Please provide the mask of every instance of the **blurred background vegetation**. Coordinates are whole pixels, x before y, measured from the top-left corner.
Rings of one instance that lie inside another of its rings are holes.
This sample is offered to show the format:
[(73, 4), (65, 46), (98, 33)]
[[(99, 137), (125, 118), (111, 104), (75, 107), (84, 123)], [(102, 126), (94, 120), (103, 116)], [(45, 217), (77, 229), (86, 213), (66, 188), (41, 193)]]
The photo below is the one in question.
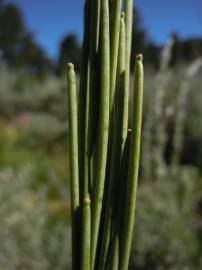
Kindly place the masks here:
[[(58, 59), (53, 61), (40, 46), (26, 27), (18, 7), (0, 0), (0, 221), (0, 269), (11, 270), (59, 270), (70, 269), (70, 235), (68, 157), (68, 129), (65, 72), (65, 66), (68, 61), (74, 62), (79, 75), (81, 45), (73, 33), (64, 37), (59, 47)], [(133, 30), (132, 57), (140, 51), (144, 54), (145, 72), (145, 91), (142, 153), (135, 232), (130, 268), (135, 270), (166, 269), (175, 270), (202, 269), (202, 126), (202, 38), (194, 38), (181, 41), (177, 34), (173, 34), (164, 47), (158, 46), (150, 40), (136, 9)]]

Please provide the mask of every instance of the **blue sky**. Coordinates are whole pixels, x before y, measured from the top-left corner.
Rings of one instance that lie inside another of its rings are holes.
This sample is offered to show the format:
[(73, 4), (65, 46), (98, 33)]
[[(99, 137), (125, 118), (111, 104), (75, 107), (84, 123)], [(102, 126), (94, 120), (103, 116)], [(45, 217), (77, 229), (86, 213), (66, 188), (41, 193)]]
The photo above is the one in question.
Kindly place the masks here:
[[(7, 2), (12, 2), (18, 5), (22, 11), (26, 23), (29, 30), (34, 33), (36, 39), (39, 43), (47, 52), (50, 57), (57, 57), (59, 43), (65, 34), (75, 32), (82, 41), (83, 7), (84, 0), (7, 0)], [(174, 32), (178, 33), (180, 37), (185, 38), (189, 37), (202, 36), (202, 0), (136, 0), (135, 3), (141, 15), (143, 25), (147, 31), (150, 38), (156, 43), (161, 44)]]

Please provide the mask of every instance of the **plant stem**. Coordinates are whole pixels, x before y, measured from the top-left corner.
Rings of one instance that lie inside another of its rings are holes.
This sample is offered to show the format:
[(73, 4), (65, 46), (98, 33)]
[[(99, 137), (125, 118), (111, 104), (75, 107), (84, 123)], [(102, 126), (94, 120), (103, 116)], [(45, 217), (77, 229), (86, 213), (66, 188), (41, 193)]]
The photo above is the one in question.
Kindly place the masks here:
[(113, 248), (110, 249), (111, 253), (110, 252), (109, 265), (107, 269), (110, 270), (118, 270), (119, 260), (119, 240), (117, 236), (116, 238), (114, 238)]
[(82, 206), (84, 197), (87, 192), (88, 180), (88, 165), (87, 146), (87, 142), (88, 132), (87, 128), (88, 126), (89, 104), (89, 48), (89, 44), (90, 32), (89, 28), (90, 20), (90, 4), (89, 0), (86, 0), (85, 5), (84, 31), (84, 35), (82, 51), (82, 64), (80, 80), (79, 104), (79, 177), (80, 199), (80, 203)]
[(89, 59), (90, 64), (89, 77), (90, 81), (89, 108), (89, 112), (88, 135), (88, 153), (89, 159), (92, 155), (95, 144), (97, 132), (97, 127), (98, 121), (97, 123), (98, 109), (99, 109), (97, 105), (98, 101), (99, 94), (99, 90), (100, 92), (98, 80), (99, 82), (99, 64), (98, 66), (99, 60), (99, 47), (100, 13), (100, 0), (96, 0), (91, 1), (91, 21), (90, 26)]
[(111, 6), (112, 10), (111, 31), (110, 46), (111, 50), (110, 57), (110, 113), (112, 113), (114, 97), (116, 81), (118, 54), (119, 40), (120, 24), (120, 20), (121, 4), (120, 0), (116, 0), (112, 2)]
[(91, 217), (90, 204), (90, 200), (89, 196), (88, 196), (84, 198), (83, 205), (82, 217), (83, 223), (81, 235), (81, 270), (90, 270), (90, 233)]
[(133, 14), (133, 0), (124, 0), (124, 4), (125, 20), (126, 38), (126, 44), (125, 48), (126, 52), (125, 57), (126, 64), (125, 79), (125, 86), (128, 90), (130, 86), (130, 63), (131, 51), (132, 33)]
[(69, 119), (69, 145), (70, 151), (69, 149), (70, 157), (69, 155), (70, 169), (70, 175), (71, 197), (71, 203), (72, 225), (72, 269), (78, 269), (78, 262), (77, 257), (79, 253), (78, 242), (79, 231), (78, 226), (79, 204), (79, 182), (78, 159), (78, 130), (77, 123), (78, 119), (77, 110), (77, 103), (76, 82), (76, 78), (73, 64), (69, 63), (67, 67), (67, 75), (68, 97)]
[(81, 243), (80, 248), (80, 256), (76, 257), (78, 262), (81, 257), (80, 266), (79, 264), (80, 269), (90, 269), (90, 220), (90, 204), (85, 203), (89, 197), (88, 193), (89, 181), (89, 168), (88, 147), (88, 134), (89, 112), (89, 91), (90, 93), (89, 84), (89, 73), (90, 69), (89, 56), (89, 45), (90, 31), (89, 27), (90, 21), (90, 1), (86, 0), (85, 5), (84, 33), (84, 36), (82, 52), (82, 61), (81, 80), (80, 85), (79, 116), (79, 152), (80, 186), (80, 203), (82, 207), (80, 215), (80, 237), (78, 243)]
[(124, 212), (125, 205), (127, 176), (128, 170), (128, 160), (129, 146), (130, 136), (131, 130), (128, 130), (126, 141), (124, 147), (121, 164), (120, 175), (120, 179), (121, 179), (118, 192), (117, 193), (117, 202), (115, 203), (116, 207), (115, 212), (115, 217), (112, 235), (111, 237), (111, 241), (109, 255), (110, 253), (109, 262), (109, 270), (113, 269), (117, 266), (117, 261), (119, 261), (120, 245), (120, 240), (122, 236), (122, 230), (124, 215), (123, 210)]
[(141, 54), (136, 57), (135, 72), (135, 81), (133, 110), (132, 127), (130, 146), (129, 161), (129, 166), (127, 184), (126, 197), (126, 201), (124, 213), (124, 221), (122, 238), (121, 243), (121, 252), (120, 259), (119, 270), (124, 270), (128, 269), (129, 260), (132, 240), (135, 213), (136, 199), (137, 184), (138, 176), (139, 165), (140, 153), (141, 129), (142, 119), (142, 112), (143, 90), (143, 73), (142, 56)]
[(102, 204), (105, 179), (105, 174), (107, 155), (108, 136), (109, 120), (109, 86), (110, 82), (109, 77), (110, 56), (109, 47), (109, 15), (108, 0), (102, 0), (101, 3), (101, 86), (100, 105), (99, 122), (98, 135), (97, 156), (95, 177), (92, 206), (92, 216), (91, 239), (91, 269), (95, 268), (94, 267), (98, 237), (99, 228), (101, 213)]
[[(101, 249), (99, 264), (99, 270), (103, 270), (106, 268), (107, 256), (109, 245), (111, 230), (112, 223), (113, 219), (113, 211), (115, 200), (115, 187), (120, 184), (118, 181), (119, 171), (125, 138), (122, 137), (123, 131), (123, 125), (125, 129), (125, 116), (124, 112), (127, 110), (123, 107), (129, 105), (125, 100), (125, 96), (129, 96), (124, 92), (125, 66), (125, 29), (124, 16), (122, 13), (121, 18), (121, 23), (119, 39), (119, 50), (117, 76), (117, 88), (115, 96), (114, 124), (114, 130), (117, 131), (113, 133), (112, 149), (111, 156), (110, 155), (111, 160), (109, 178), (109, 187), (108, 185), (106, 200), (107, 198), (106, 206), (106, 210), (104, 220), (104, 229), (102, 241), (100, 251)], [(127, 135), (127, 129), (126, 132)]]

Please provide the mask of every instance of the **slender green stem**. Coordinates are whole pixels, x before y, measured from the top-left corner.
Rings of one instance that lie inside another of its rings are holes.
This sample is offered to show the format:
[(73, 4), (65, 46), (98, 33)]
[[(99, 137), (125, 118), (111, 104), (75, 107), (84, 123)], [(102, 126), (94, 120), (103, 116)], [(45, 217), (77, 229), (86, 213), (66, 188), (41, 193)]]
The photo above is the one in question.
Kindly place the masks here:
[(121, 242), (121, 252), (120, 259), (119, 270), (124, 270), (128, 269), (129, 260), (132, 240), (135, 213), (136, 199), (136, 195), (138, 175), (140, 154), (141, 129), (142, 119), (142, 112), (143, 90), (143, 74), (142, 55), (138, 55), (136, 58), (135, 73), (135, 81), (133, 117), (132, 118), (132, 127), (130, 147), (129, 160), (129, 165), (127, 185), (126, 196), (126, 203), (124, 212), (124, 216), (123, 235)]
[(90, 44), (89, 56), (90, 68), (89, 72), (90, 86), (90, 91), (89, 100), (90, 104), (89, 108), (88, 141), (88, 151), (89, 159), (92, 155), (95, 144), (96, 139), (97, 127), (98, 121), (97, 123), (98, 107), (100, 106), (97, 106), (99, 94), (99, 82), (98, 84), (99, 78), (99, 65), (98, 67), (99, 59), (99, 44), (100, 22), (100, 0), (96, 0), (91, 1), (91, 13), (90, 36), (90, 40), (89, 44)]
[(126, 59), (126, 63), (125, 80), (125, 85), (126, 89), (130, 89), (130, 64), (131, 52), (132, 34), (133, 13), (133, 0), (124, 0), (124, 5), (125, 19), (126, 37), (126, 47), (125, 45), (126, 51), (126, 56), (125, 54)]
[(83, 141), (84, 139), (83, 158), (83, 169), (82, 174), (83, 172), (82, 178), (83, 182), (82, 183), (83, 190), (82, 191), (82, 197), (84, 201), (83, 203), (81, 219), (82, 219), (81, 232), (81, 270), (90, 270), (90, 233), (91, 223), (90, 225), (91, 219), (89, 193), (88, 191), (89, 187), (89, 180), (90, 182), (89, 174), (90, 158), (89, 160), (87, 148), (88, 148), (88, 136), (89, 108), (89, 85), (88, 85), (86, 90), (85, 115), (85, 119), (84, 136)]
[(124, 16), (122, 13), (121, 20), (119, 47), (118, 65), (117, 76), (117, 90), (115, 96), (114, 124), (114, 130), (117, 131), (113, 133), (113, 137), (112, 148), (110, 169), (109, 180), (109, 185), (107, 191), (107, 197), (106, 210), (104, 220), (104, 229), (102, 241), (100, 250), (101, 252), (99, 258), (99, 270), (104, 270), (106, 267), (107, 257), (109, 245), (111, 230), (112, 223), (113, 219), (113, 212), (115, 197), (115, 187), (119, 184), (118, 181), (119, 171), (125, 138), (122, 137), (123, 124), (125, 126), (125, 117), (124, 112), (127, 110), (123, 107), (128, 104), (125, 100), (125, 96), (128, 96), (128, 94), (125, 95), (124, 89), (125, 61), (125, 29)]
[(109, 69), (110, 62), (109, 43), (109, 17), (108, 0), (102, 0), (101, 3), (101, 84), (100, 105), (98, 137), (97, 154), (97, 160), (95, 176), (95, 184), (93, 193), (92, 210), (91, 245), (91, 269), (95, 268), (94, 267), (98, 237), (99, 228), (101, 213), (102, 204), (105, 179), (105, 174), (107, 155), (108, 136), (109, 120), (109, 86), (110, 82), (109, 77), (110, 70)]
[(69, 63), (67, 67), (67, 77), (68, 97), (69, 119), (69, 145), (70, 151), (69, 149), (70, 157), (69, 155), (70, 169), (70, 175), (71, 197), (72, 224), (72, 269), (78, 269), (78, 263), (77, 257), (79, 253), (78, 249), (78, 237), (79, 233), (78, 226), (79, 199), (79, 180), (78, 157), (78, 130), (77, 123), (78, 119), (77, 110), (77, 101), (76, 82), (76, 78), (73, 64)]
[[(124, 0), (124, 7), (125, 17), (126, 35), (126, 63), (127, 67), (130, 67), (130, 62), (131, 48), (132, 36), (132, 32), (133, 14), (133, 0)], [(129, 70), (130, 72), (130, 69)]]
[(81, 270), (90, 270), (90, 233), (91, 217), (90, 204), (90, 200), (89, 196), (88, 196), (84, 198), (82, 216), (83, 224), (82, 228), (81, 237)]
[(82, 51), (82, 66), (80, 80), (79, 103), (79, 177), (80, 199), (80, 203), (82, 206), (84, 196), (87, 192), (88, 180), (88, 165), (87, 148), (88, 126), (89, 104), (89, 43), (90, 31), (89, 27), (90, 23), (90, 4), (89, 0), (86, 0), (85, 4), (84, 23), (84, 35)]
[(119, 258), (119, 240), (117, 236), (114, 240), (114, 245), (112, 249), (110, 250), (111, 252), (109, 260), (109, 265), (107, 269), (110, 270), (118, 270)]
[[(91, 116), (92, 112), (92, 87), (94, 82), (94, 78), (96, 71), (94, 61), (95, 55), (94, 51), (97, 46), (98, 40), (97, 42), (98, 37), (95, 37), (95, 31), (100, 32), (92, 27), (93, 26), (98, 14), (94, 15), (94, 5), (92, 1), (87, 0), (85, 4), (85, 29), (83, 51), (83, 61), (81, 81), (81, 87), (80, 100), (81, 107), (80, 116), (80, 138), (81, 142), (80, 155), (81, 156), (80, 163), (80, 168), (81, 176), (80, 174), (81, 190), (82, 211), (81, 218), (81, 264), (80, 266), (82, 270), (90, 270), (90, 239), (91, 217), (89, 194), (89, 189), (91, 178), (91, 171), (90, 167), (91, 161), (89, 155), (89, 138), (92, 127), (90, 123), (92, 120)], [(88, 41), (93, 39), (93, 45)], [(76, 259), (79, 261), (79, 258)]]
[(114, 96), (116, 87), (117, 79), (117, 71), (118, 57), (119, 43), (120, 21), (121, 5), (121, 1), (119, 0), (115, 0), (113, 1), (109, 1), (110, 5), (110, 26), (111, 24), (110, 31), (110, 95), (109, 99), (110, 103), (110, 120), (109, 135), (108, 156), (107, 161), (106, 176), (107, 180), (108, 178), (110, 167), (111, 154), (113, 135), (113, 116), (114, 100)]
[(116, 0), (112, 2), (111, 6), (112, 10), (111, 28), (110, 49), (111, 47), (110, 60), (110, 113), (112, 112), (113, 106), (114, 95), (115, 91), (117, 67), (118, 55), (119, 40), (120, 24), (121, 0)]
[(88, 149), (88, 134), (89, 112), (89, 91), (90, 93), (89, 84), (89, 73), (90, 69), (89, 56), (89, 45), (90, 31), (89, 27), (90, 21), (90, 1), (86, 0), (85, 5), (84, 33), (84, 36), (82, 52), (82, 62), (81, 81), (80, 85), (79, 116), (79, 161), (80, 183), (80, 203), (82, 206), (82, 212), (80, 212), (80, 221), (81, 226), (80, 231), (80, 237), (78, 242), (78, 246), (81, 241), (80, 249), (81, 255), (77, 257), (77, 262), (81, 258), (80, 266), (79, 264), (80, 269), (90, 269), (90, 220), (90, 205), (84, 203), (87, 201), (83, 198), (88, 198), (89, 174), (89, 166)]
[[(106, 231), (109, 229), (110, 223), (104, 233), (104, 220), (106, 215), (105, 213), (107, 209), (107, 204), (108, 187), (111, 162), (112, 147), (113, 135), (114, 128), (113, 127), (113, 117), (114, 99), (115, 91), (117, 80), (117, 68), (118, 56), (119, 40), (120, 24), (121, 0), (115, 0), (113, 1), (109, 1), (110, 7), (109, 6), (110, 18), (110, 93), (109, 100), (110, 112), (109, 135), (108, 145), (107, 160), (105, 187), (104, 197), (103, 210), (101, 222), (102, 223), (101, 230), (101, 235), (105, 234), (104, 238), (106, 238)], [(107, 237), (105, 244), (105, 249), (99, 248), (100, 252), (103, 254), (99, 256), (103, 262), (98, 267), (103, 267), (106, 260), (107, 249), (109, 242), (109, 233)], [(101, 244), (102, 245), (104, 239)], [(102, 240), (102, 235), (101, 238)]]
[(131, 130), (128, 130), (127, 134), (127, 138), (124, 147), (124, 149), (122, 157), (120, 175), (121, 183), (120, 183), (116, 198), (117, 200), (115, 204), (116, 205), (114, 223), (113, 230), (111, 238), (111, 241), (109, 255), (110, 253), (109, 262), (109, 270), (114, 269), (115, 266), (116, 268), (117, 262), (118, 260), (119, 262), (120, 245), (120, 241), (122, 236), (122, 229), (124, 217), (124, 212), (123, 214), (125, 204), (126, 192), (126, 188), (128, 168), (128, 160), (129, 146), (130, 136)]

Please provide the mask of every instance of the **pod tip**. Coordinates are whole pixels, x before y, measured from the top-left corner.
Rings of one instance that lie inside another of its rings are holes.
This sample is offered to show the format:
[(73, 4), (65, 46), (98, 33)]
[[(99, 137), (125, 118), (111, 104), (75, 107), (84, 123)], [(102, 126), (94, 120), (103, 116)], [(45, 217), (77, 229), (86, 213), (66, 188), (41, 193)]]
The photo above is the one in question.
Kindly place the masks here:
[(121, 19), (124, 19), (125, 17), (125, 12), (121, 12)]
[(143, 55), (141, 53), (137, 55), (136, 58), (137, 61), (142, 61), (143, 59)]
[(87, 206), (91, 204), (91, 201), (89, 197), (85, 197), (83, 203), (84, 201), (84, 206)]
[(68, 69), (74, 69), (74, 65), (72, 63), (68, 63), (67, 66)]

